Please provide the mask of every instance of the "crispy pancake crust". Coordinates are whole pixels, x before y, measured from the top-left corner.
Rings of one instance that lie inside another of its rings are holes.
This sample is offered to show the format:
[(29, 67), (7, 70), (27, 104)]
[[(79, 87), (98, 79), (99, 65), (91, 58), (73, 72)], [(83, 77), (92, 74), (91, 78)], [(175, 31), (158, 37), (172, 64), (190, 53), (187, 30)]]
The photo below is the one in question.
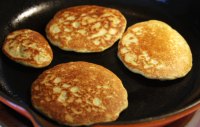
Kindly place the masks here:
[(2, 49), (5, 55), (14, 61), (24, 65), (36, 68), (39, 68), (44, 67), (50, 64), (53, 58), (53, 54), (51, 49), (48, 43), (44, 37), (39, 33), (35, 31), (28, 29), (23, 29), (12, 32), (6, 38), (3, 46)]
[(56, 13), (56, 14), (53, 18), (48, 24), (46, 28), (46, 33), (47, 37), (53, 45), (57, 46), (62, 49), (68, 51), (83, 52), (81, 53), (90, 52), (100, 52), (112, 46), (122, 35), (125, 29), (126, 25), (126, 20), (125, 18), (118, 10), (99, 6), (91, 5), (84, 5), (80, 6), (72, 7), (65, 9), (64, 9)]
[(169, 80), (179, 78), (184, 76), (191, 70), (192, 66), (192, 56), (191, 51), (189, 46), (183, 37), (175, 30), (165, 23), (160, 21), (154, 20), (143, 22), (130, 26), (123, 36), (119, 43), (118, 48), (118, 55), (120, 59), (127, 68), (133, 72), (138, 73), (148, 78), (155, 79), (165, 80)]
[(88, 125), (101, 122), (106, 122), (113, 121), (117, 119), (121, 111), (127, 108), (128, 104), (127, 97), (127, 93), (125, 89), (122, 84), (121, 80), (113, 73), (107, 69), (99, 65), (94, 64), (80, 61), (81, 62), (71, 62), (58, 65), (44, 72), (33, 82), (32, 87), (32, 103), (35, 108), (46, 115), (50, 118), (59, 122), (59, 123), (73, 126), (82, 125)]

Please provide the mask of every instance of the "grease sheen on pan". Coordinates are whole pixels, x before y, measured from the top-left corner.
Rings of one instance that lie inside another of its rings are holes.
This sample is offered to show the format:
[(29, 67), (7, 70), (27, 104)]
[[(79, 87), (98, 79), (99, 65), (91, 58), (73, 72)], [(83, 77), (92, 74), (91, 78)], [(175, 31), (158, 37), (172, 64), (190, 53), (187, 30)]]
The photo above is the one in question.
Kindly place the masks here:
[(104, 122), (108, 122), (113, 121), (117, 119), (121, 111), (127, 108), (128, 104), (127, 96), (127, 92), (122, 83), (120, 79), (113, 73), (107, 69), (99, 65), (91, 63), (79, 61), (77, 62), (72, 62), (60, 64), (52, 68), (45, 71), (33, 82), (32, 87), (32, 103), (35, 108), (46, 115), (50, 118), (60, 123), (73, 126), (84, 125), (90, 125), (95, 123)]
[(2, 49), (5, 55), (12, 60), (23, 65), (30, 66), (30, 67), (39, 68), (44, 67), (50, 64), (53, 58), (53, 54), (51, 48), (48, 43), (46, 39), (39, 33), (35, 31), (28, 29), (20, 29), (22, 30), (17, 30), (13, 32), (12, 32), (7, 36), (3, 45)]
[(137, 23), (129, 27), (127, 31), (124, 34), (118, 45), (118, 55), (120, 59), (127, 68), (133, 72), (138, 73), (148, 78), (152, 79), (169, 80), (179, 78), (184, 76), (191, 70), (192, 66), (192, 54), (189, 46), (184, 38), (175, 30), (167, 24), (161, 21), (155, 20), (148, 21)]
[(46, 28), (46, 31), (47, 37), (53, 45), (55, 45), (64, 50), (68, 51), (83, 52), (81, 53), (90, 52), (100, 52), (112, 46), (122, 35), (125, 29), (126, 25), (126, 21), (125, 17), (121, 14), (121, 12), (115, 9), (108, 8), (94, 5), (83, 5), (81, 6), (77, 6), (64, 9), (56, 13), (56, 14), (53, 18), (48, 24)]

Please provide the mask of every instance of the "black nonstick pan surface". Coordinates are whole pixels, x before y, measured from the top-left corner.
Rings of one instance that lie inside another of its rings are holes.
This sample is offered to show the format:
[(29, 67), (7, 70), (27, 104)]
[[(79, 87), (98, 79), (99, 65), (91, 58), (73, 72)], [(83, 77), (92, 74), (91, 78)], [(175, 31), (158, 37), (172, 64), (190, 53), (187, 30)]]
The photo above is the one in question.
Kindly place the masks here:
[(52, 45), (54, 56), (53, 62), (48, 67), (40, 69), (36, 69), (23, 66), (14, 62), (9, 59), (0, 51), (0, 80), (1, 90), (6, 94), (15, 100), (18, 100), (26, 105), (37, 114), (46, 119), (53, 124), (60, 126), (55, 122), (50, 120), (35, 110), (31, 105), (30, 92), (32, 82), (45, 70), (58, 64), (73, 61), (85, 61), (95, 63), (104, 66), (116, 74), (122, 81), (128, 92), (128, 97), (129, 105), (127, 109), (121, 113), (120, 117), (114, 122), (110, 122), (113, 124), (136, 123), (159, 119), (168, 116), (176, 114), (200, 103), (200, 45), (200, 41), (198, 27), (193, 23), (183, 18), (178, 17), (171, 11), (165, 9), (166, 5), (161, 2), (151, 1), (145, 0), (141, 1), (105, 0), (31, 0), (8, 0), (4, 1), (0, 1), (0, 44), (1, 48), (7, 34), (15, 30), (27, 28), (40, 32), (41, 34), (45, 36), (45, 26), (58, 10), (72, 6), (88, 4), (99, 5), (114, 8), (119, 10), (123, 13), (127, 20), (127, 27), (135, 23), (152, 19), (155, 19), (163, 21), (167, 23), (179, 32), (187, 41), (191, 49), (193, 56), (193, 66), (191, 71), (184, 77), (179, 79), (168, 81), (151, 80), (137, 74), (133, 73), (126, 69), (117, 56), (117, 47), (118, 41), (110, 48), (100, 53), (83, 53), (85, 54), (63, 51)]

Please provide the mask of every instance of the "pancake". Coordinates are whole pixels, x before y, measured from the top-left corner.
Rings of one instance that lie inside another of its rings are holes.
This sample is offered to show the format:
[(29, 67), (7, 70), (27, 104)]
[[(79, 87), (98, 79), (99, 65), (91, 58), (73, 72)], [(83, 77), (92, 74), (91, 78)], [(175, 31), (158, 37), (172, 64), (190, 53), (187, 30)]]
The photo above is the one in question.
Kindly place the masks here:
[(141, 74), (147, 78), (154, 79), (166, 80), (170, 80), (182, 77), (186, 75), (190, 71), (192, 67), (192, 54), (189, 46), (184, 38), (175, 30), (167, 24), (161, 21), (153, 20), (137, 23), (129, 27), (127, 31), (124, 34), (118, 45), (118, 55), (120, 59), (123, 63), (130, 71)]
[(64, 9), (56, 13), (56, 14), (53, 18), (48, 24), (46, 28), (46, 33), (47, 37), (53, 45), (58, 46), (61, 50), (80, 52), (84, 53), (95, 52), (100, 52), (112, 46), (122, 35), (125, 29), (126, 25), (126, 20), (125, 18), (118, 10), (99, 6), (91, 5), (84, 5), (80, 6), (77, 6)]
[(30, 66), (30, 67), (39, 68), (47, 66), (50, 64), (53, 58), (53, 54), (51, 49), (48, 43), (44, 37), (39, 33), (35, 31), (28, 29), (20, 29), (22, 30), (18, 30), (11, 33), (7, 36), (3, 45), (2, 49), (5, 55), (12, 60), (23, 65)]
[(52, 68), (45, 71), (33, 82), (31, 90), (32, 96), (32, 103), (35, 108), (50, 118), (62, 124), (74, 126), (83, 125), (90, 125), (96, 123), (113, 121), (117, 119), (121, 111), (127, 108), (128, 104), (127, 97), (127, 93), (120, 79), (113, 73), (107, 69), (99, 65), (91, 63), (79, 61), (80, 62), (72, 62), (60, 64)]

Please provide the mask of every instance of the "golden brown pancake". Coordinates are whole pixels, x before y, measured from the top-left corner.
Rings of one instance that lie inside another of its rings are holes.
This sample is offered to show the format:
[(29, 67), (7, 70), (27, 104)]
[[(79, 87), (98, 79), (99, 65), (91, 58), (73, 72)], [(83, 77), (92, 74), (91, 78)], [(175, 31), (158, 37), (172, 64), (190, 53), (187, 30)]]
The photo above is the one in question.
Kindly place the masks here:
[(58, 12), (48, 24), (46, 28), (46, 31), (47, 37), (53, 45), (57, 46), (62, 49), (68, 51), (83, 52), (81, 53), (92, 52), (100, 52), (112, 46), (122, 35), (125, 29), (126, 25), (126, 20), (125, 18), (118, 10), (99, 6), (91, 5), (83, 5), (81, 6), (77, 6), (64, 9)]
[(6, 38), (2, 49), (5, 55), (14, 61), (24, 65), (36, 68), (39, 68), (44, 67), (50, 64), (53, 58), (53, 54), (51, 49), (48, 43), (44, 37), (39, 33), (35, 31), (28, 29), (22, 29), (13, 32), (9, 34)]
[(128, 104), (127, 97), (127, 93), (120, 79), (113, 73), (107, 69), (99, 65), (91, 63), (79, 61), (80, 62), (71, 62), (58, 65), (44, 72), (33, 82), (32, 87), (32, 103), (35, 108), (46, 115), (50, 118), (62, 124), (74, 126), (83, 125), (90, 125), (95, 123), (104, 122), (108, 122), (113, 121), (117, 119), (121, 111), (127, 108)]
[(133, 72), (138, 73), (148, 78), (152, 79), (169, 80), (179, 78), (184, 76), (191, 70), (192, 66), (192, 56), (190, 48), (186, 41), (177, 31), (172, 28), (167, 24), (163, 22), (155, 20), (151, 20), (132, 25), (128, 29), (124, 34), (118, 45), (118, 55), (120, 59), (127, 68)]

